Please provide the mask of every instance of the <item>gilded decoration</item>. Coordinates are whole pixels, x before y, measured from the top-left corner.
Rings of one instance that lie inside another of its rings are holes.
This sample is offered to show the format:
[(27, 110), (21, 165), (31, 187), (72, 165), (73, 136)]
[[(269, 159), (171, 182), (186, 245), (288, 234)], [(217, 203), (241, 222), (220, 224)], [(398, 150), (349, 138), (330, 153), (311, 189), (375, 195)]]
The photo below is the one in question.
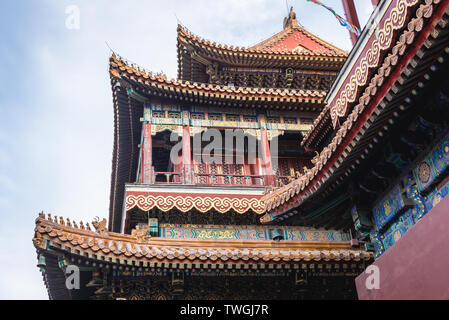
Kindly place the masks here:
[(426, 162), (424, 162), (419, 166), (418, 171), (419, 180), (423, 182), (423, 183), (427, 183), (430, 179), (431, 170), (429, 164)]
[(96, 217), (92, 224), (94, 227), (97, 233), (98, 233), (103, 236), (107, 236), (108, 235), (107, 224), (107, 220), (105, 219), (104, 218), (101, 222), (99, 217)]
[[(267, 241), (272, 240), (272, 235), (269, 227), (253, 226), (197, 225), (160, 224), (160, 238), (177, 239), (200, 239), (223, 240), (248, 240)], [(314, 241), (329, 242), (350, 241), (350, 235), (339, 231), (318, 229), (299, 227), (279, 227), (278, 230), (282, 234), (284, 241)]]

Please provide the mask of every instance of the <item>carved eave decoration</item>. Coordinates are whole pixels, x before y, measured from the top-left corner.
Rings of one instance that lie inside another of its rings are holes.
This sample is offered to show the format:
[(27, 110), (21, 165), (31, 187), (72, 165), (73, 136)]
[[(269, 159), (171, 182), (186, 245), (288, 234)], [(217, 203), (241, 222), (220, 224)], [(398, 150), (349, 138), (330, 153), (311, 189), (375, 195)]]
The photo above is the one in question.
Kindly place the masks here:
[(50, 217), (46, 218), (42, 213), (36, 220), (35, 234), (33, 242), (38, 252), (59, 255), (73, 255), (84, 256), (103, 263), (131, 265), (144, 268), (150, 264), (167, 262), (176, 263), (225, 264), (247, 263), (258, 264), (292, 264), (300, 262), (319, 262), (338, 261), (345, 262), (368, 261), (373, 258), (373, 254), (360, 249), (353, 249), (349, 242), (328, 243), (324, 242), (303, 242), (293, 241), (278, 243), (271, 241), (198, 240), (185, 240), (154, 238), (135, 232), (131, 235), (127, 235), (109, 232), (101, 234), (93, 231), (77, 227), (76, 223), (62, 224)]
[[(382, 21), (383, 28), (379, 30), (377, 38), (374, 34), (370, 35), (381, 42), (364, 51), (368, 56), (361, 54), (359, 60), (363, 64), (356, 64), (353, 68), (361, 81), (368, 71), (370, 65), (376, 61), (377, 71), (372, 77), (367, 87), (356, 95), (358, 102), (337, 130), (335, 135), (330, 144), (322, 150), (314, 160), (315, 163), (312, 168), (306, 170), (301, 177), (288, 185), (278, 189), (261, 199), (266, 205), (267, 214), (261, 218), (261, 222), (268, 223), (280, 217), (292, 209), (298, 207), (319, 190), (322, 185), (332, 176), (352, 150), (351, 141), (359, 133), (366, 121), (374, 122), (374, 118), (370, 117), (377, 108), (384, 108), (386, 104), (382, 100), (387, 94), (404, 70), (397, 65), (406, 66), (418, 52), (449, 8), (449, 1), (431, 0), (421, 1), (411, 0), (393, 0)], [(390, 52), (381, 60), (377, 51), (386, 46), (386, 44), (390, 45)], [(398, 37), (398, 41), (394, 44), (392, 36), (395, 30), (404, 29)], [(331, 104), (330, 109), (333, 120), (337, 118), (335, 104)], [(348, 103), (349, 99), (343, 98), (337, 101)], [(383, 96), (376, 95), (382, 90), (384, 90)], [(427, 19), (431, 19), (433, 23), (426, 23)], [(350, 91), (356, 90), (357, 84)], [(410, 16), (411, 11), (415, 14)], [(321, 119), (314, 124), (317, 125)]]

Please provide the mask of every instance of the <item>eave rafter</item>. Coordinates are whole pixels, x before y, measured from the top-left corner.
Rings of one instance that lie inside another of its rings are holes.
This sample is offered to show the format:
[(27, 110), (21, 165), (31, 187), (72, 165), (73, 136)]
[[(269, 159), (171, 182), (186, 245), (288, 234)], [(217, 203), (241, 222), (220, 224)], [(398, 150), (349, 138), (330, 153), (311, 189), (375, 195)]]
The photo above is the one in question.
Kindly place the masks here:
[[(371, 82), (359, 96), (359, 102), (341, 125), (331, 143), (313, 160), (314, 166), (305, 172), (301, 178), (284, 187), (277, 190), (262, 199), (266, 204), (266, 210), (271, 214), (266, 214), (260, 221), (267, 223), (289, 213), (292, 209), (301, 206), (305, 201), (318, 192), (330, 179), (342, 181), (349, 175), (350, 171), (341, 172), (340, 168), (354, 149), (354, 143), (356, 144), (370, 127), (381, 112), (392, 100), (399, 87), (419, 64), (419, 56), (423, 57), (422, 47), (429, 49), (432, 44), (428, 38), (440, 34), (434, 29), (447, 27), (446, 16), (449, 5), (449, 1), (428, 0), (423, 4), (418, 5), (414, 16), (408, 21), (404, 20), (404, 24), (409, 23), (397, 42), (392, 44), (391, 52), (380, 61), (377, 73)], [(410, 8), (415, 8), (416, 1), (410, 1)], [(399, 6), (405, 1), (397, 0)], [(338, 171), (344, 174), (337, 176)], [(366, 156), (362, 154), (362, 159)]]

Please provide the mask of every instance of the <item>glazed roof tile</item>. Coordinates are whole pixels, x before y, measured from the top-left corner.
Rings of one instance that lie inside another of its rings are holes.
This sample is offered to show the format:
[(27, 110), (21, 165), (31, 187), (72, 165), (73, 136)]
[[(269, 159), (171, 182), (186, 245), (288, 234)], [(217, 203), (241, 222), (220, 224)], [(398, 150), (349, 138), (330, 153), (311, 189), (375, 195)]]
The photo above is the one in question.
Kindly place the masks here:
[(327, 92), (320, 90), (307, 90), (285, 89), (242, 87), (234, 87), (187, 81), (180, 80), (168, 79), (166, 75), (162, 74), (154, 74), (129, 63), (115, 54), (110, 57), (110, 71), (111, 77), (124, 77), (151, 87), (158, 88), (167, 91), (174, 90), (179, 91), (186, 90), (186, 92), (208, 93), (212, 95), (222, 96), (224, 94), (228, 94), (232, 96), (258, 97), (265, 98), (293, 98), (293, 103), (295, 100), (310, 99), (315, 99), (317, 103), (323, 101)]
[[(290, 26), (272, 37), (252, 47), (244, 47), (223, 45), (218, 43), (207, 40), (197, 36), (181, 25), (178, 25), (178, 41), (185, 42), (197, 47), (213, 49), (222, 54), (230, 54), (228, 53), (259, 55), (263, 54), (278, 55), (302, 56), (325, 57), (347, 57), (348, 53), (326, 42), (299, 26)], [(303, 50), (297, 50), (300, 45)], [(264, 58), (270, 58), (268, 56)]]
[(111, 258), (116, 259), (144, 261), (148, 262), (169, 261), (173, 262), (248, 263), (287, 263), (315, 261), (354, 261), (369, 260), (373, 258), (373, 254), (362, 250), (352, 248), (349, 242), (326, 243), (322, 242), (307, 242), (291, 241), (279, 243), (271, 241), (242, 241), (220, 240), (179, 240), (155, 238), (143, 238), (136, 235), (127, 235), (108, 232), (104, 230), (96, 232), (84, 228), (78, 228), (75, 223), (60, 221), (40, 214), (36, 221), (35, 236), (33, 240), (35, 247), (39, 250), (47, 250), (49, 240), (52, 246), (71, 252), (86, 252), (91, 254), (95, 257), (102, 256), (106, 260)]

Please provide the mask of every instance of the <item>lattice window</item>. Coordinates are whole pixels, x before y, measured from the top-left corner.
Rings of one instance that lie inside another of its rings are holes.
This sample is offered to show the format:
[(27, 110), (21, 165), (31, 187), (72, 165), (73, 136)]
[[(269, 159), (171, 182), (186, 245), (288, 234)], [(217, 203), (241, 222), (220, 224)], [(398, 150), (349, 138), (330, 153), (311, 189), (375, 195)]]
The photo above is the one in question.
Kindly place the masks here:
[(257, 122), (257, 118), (252, 116), (244, 116), (244, 122)]
[(233, 115), (227, 114), (226, 116), (226, 120), (229, 121), (239, 122), (240, 120), (240, 116), (238, 115)]
[(275, 123), (279, 124), (280, 122), (280, 117), (269, 117), (267, 120), (268, 123)]
[(208, 117), (209, 120), (218, 121), (222, 121), (223, 119), (223, 118), (222, 114), (209, 114)]
[(301, 123), (301, 124), (310, 125), (308, 124), (313, 124), (313, 119), (311, 118), (302, 118), (300, 119)]
[(153, 111), (152, 113), (152, 117), (155, 118), (165, 118), (165, 112), (163, 111)]
[(203, 113), (192, 113), (191, 115), (191, 119), (198, 120), (204, 120), (205, 117)]
[(181, 114), (178, 112), (169, 112), (168, 114), (168, 118), (176, 119), (180, 119), (181, 118)]
[(284, 117), (284, 123), (287, 124), (297, 124), (297, 118), (293, 117)]

